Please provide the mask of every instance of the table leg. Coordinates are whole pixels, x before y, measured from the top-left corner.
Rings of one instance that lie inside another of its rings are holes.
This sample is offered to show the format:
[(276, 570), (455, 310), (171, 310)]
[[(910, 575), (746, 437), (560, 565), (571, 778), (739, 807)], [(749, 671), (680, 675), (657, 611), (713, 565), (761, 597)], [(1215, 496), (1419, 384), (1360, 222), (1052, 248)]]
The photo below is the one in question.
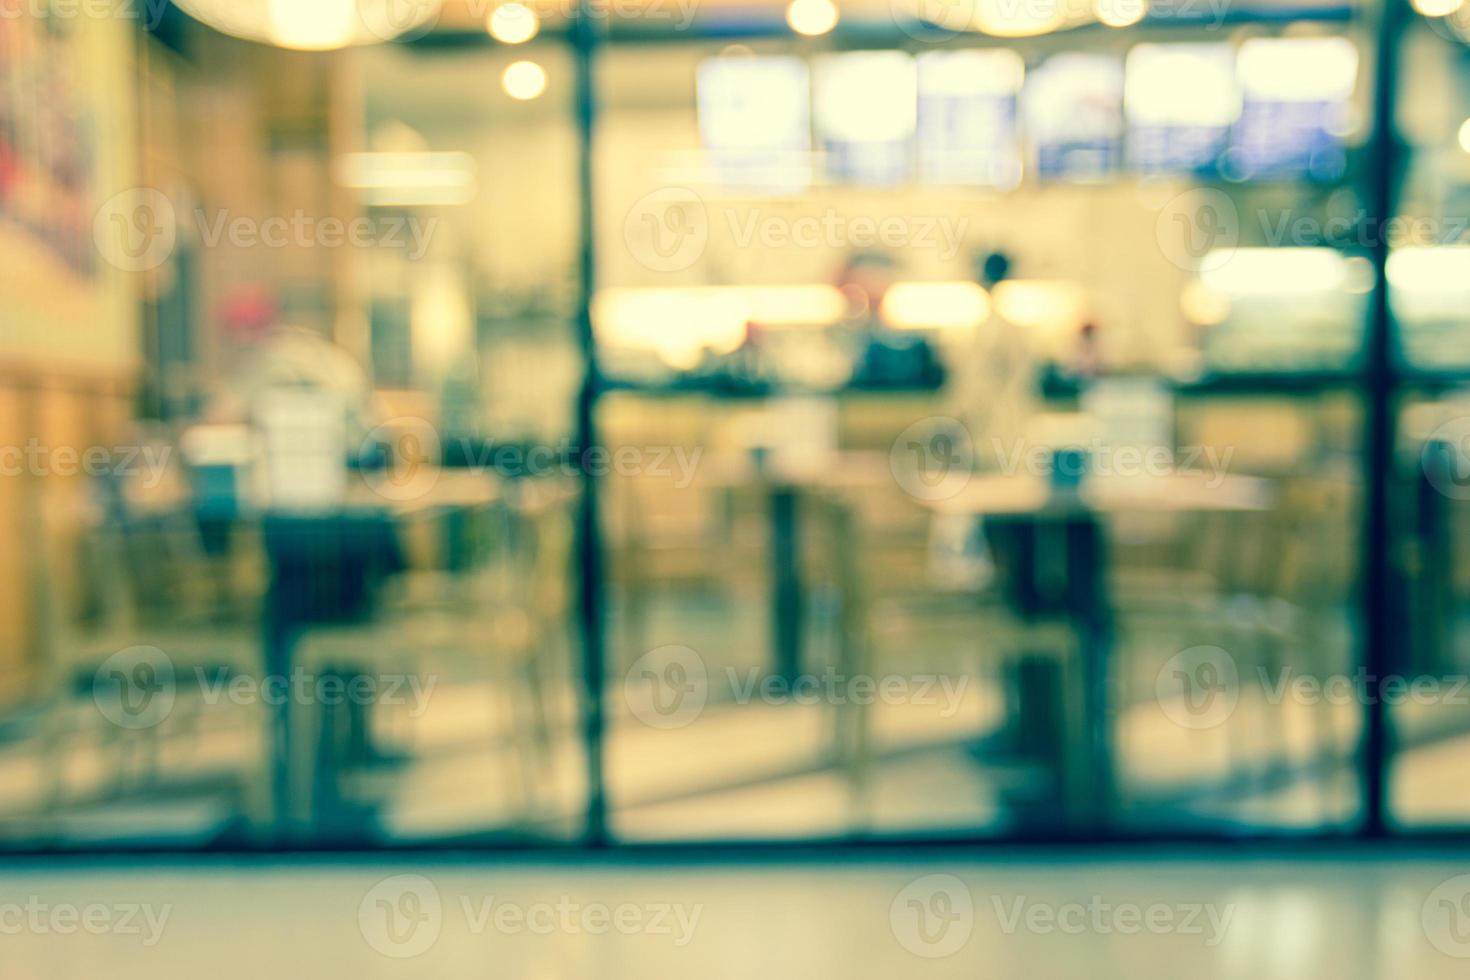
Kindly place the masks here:
[[(280, 842), (286, 839), (291, 817), (291, 697), (282, 697), (277, 703), (264, 706), (268, 714), (267, 759), (273, 837)], [(275, 677), (289, 677), (298, 631), (277, 598), (273, 588), (265, 610), (263, 663), (265, 668), (263, 680)]]
[(1443, 441), (1432, 442), (1425, 454), (1428, 465), (1419, 468), (1417, 483), (1417, 545), (1421, 553), (1417, 586), (1415, 593), (1417, 603), (1416, 628), (1411, 634), (1413, 669), (1422, 672), (1438, 672), (1445, 669), (1446, 651), (1450, 648), (1446, 626), (1453, 618), (1453, 539), (1446, 499), (1429, 476), (1431, 469), (1436, 470), (1442, 486), (1457, 475), (1456, 448)]
[(1094, 516), (1069, 520), (1066, 532), (1068, 605), (1082, 663), (1085, 737), (1085, 759), (1090, 775), (1091, 819), (1105, 827), (1113, 816), (1115, 795), (1110, 686), (1113, 639), (1112, 609), (1107, 586), (1107, 560), (1102, 527)]
[(770, 547), (773, 629), (772, 639), (776, 674), (792, 683), (801, 672), (804, 596), (799, 561), (799, 503), (796, 489), (788, 485), (772, 486), (770, 497)]

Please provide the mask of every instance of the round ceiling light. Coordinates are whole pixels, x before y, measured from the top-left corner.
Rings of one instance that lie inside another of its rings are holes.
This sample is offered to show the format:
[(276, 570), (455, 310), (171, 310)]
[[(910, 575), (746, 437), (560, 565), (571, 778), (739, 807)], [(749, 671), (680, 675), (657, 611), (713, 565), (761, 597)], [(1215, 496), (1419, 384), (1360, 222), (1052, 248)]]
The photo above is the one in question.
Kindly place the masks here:
[(443, 0), (174, 0), (179, 7), (196, 20), (230, 36), (298, 50), (328, 50), (394, 40), (412, 32), (426, 30), (438, 21)]

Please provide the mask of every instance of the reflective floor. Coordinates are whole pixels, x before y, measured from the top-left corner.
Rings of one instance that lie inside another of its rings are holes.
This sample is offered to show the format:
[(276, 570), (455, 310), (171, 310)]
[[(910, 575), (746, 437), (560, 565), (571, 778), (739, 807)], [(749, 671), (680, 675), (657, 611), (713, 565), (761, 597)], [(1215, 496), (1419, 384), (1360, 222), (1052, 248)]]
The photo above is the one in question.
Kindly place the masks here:
[(1149, 860), (1008, 855), (979, 861), (929, 857), (765, 866), (484, 866), (406, 861), (363, 866), (193, 866), (176, 869), (10, 868), (0, 878), (0, 923), (7, 980), (65, 977), (435, 977), (615, 978), (626, 977), (942, 977), (1247, 978), (1463, 978), (1470, 956), (1470, 858), (1440, 854), (1367, 861), (1329, 853), (1304, 859), (1232, 858), (1213, 850)]

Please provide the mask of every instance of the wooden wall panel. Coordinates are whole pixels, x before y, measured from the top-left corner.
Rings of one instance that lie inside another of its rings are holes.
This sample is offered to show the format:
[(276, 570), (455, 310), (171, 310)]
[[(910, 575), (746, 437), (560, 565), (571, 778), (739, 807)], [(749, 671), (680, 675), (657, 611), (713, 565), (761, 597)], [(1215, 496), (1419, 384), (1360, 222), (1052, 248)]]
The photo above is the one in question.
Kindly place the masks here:
[[(54, 589), (64, 607), (73, 607), (78, 594), (77, 531), (88, 501), (88, 479), (80, 472), (58, 472), (53, 455), (61, 447), (80, 455), (93, 445), (111, 449), (132, 438), (130, 386), (113, 378), (52, 374), (11, 369), (0, 371), (0, 538), (6, 545), (0, 548), (0, 705), (11, 703), (35, 690), (42, 652), (35, 620), (42, 598), (40, 576), (50, 575), (44, 585)], [(41, 457), (31, 451), (32, 442), (47, 452)]]

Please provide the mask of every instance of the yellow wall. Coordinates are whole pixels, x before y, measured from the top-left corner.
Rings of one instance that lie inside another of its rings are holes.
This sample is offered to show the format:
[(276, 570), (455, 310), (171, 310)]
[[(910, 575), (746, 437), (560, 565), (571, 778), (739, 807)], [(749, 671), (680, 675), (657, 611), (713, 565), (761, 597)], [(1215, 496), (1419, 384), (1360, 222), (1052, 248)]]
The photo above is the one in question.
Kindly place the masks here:
[[(109, 445), (120, 436), (140, 360), (138, 279), (101, 261), (93, 278), (77, 272), (23, 230), (0, 221), (0, 361), (0, 446), (23, 446), (33, 437), (49, 447)], [(79, 87), (79, 102), (91, 116), (95, 170), (93, 210), (114, 194), (137, 184), (135, 113), (137, 32), (134, 23), (114, 18), (76, 18), (69, 22), (77, 40), (69, 73)], [(28, 473), (0, 476), (0, 551), (0, 702), (7, 701), (34, 679), (36, 588), (40, 554), (35, 547), (38, 515), (51, 510), (63, 511), (77, 488), (75, 480)]]
[[(130, 374), (139, 361), (137, 289), (136, 277), (99, 262), (95, 280), (80, 275), (21, 231), (0, 222), (0, 309), (0, 366), (20, 364), (52, 370), (75, 369), (92, 373)], [(81, 91), (80, 102), (89, 109), (93, 131), (95, 209), (113, 195), (137, 184), (135, 116), (136, 68), (134, 59), (136, 24), (121, 18), (76, 18), (69, 21), (77, 40), (71, 74)]]

